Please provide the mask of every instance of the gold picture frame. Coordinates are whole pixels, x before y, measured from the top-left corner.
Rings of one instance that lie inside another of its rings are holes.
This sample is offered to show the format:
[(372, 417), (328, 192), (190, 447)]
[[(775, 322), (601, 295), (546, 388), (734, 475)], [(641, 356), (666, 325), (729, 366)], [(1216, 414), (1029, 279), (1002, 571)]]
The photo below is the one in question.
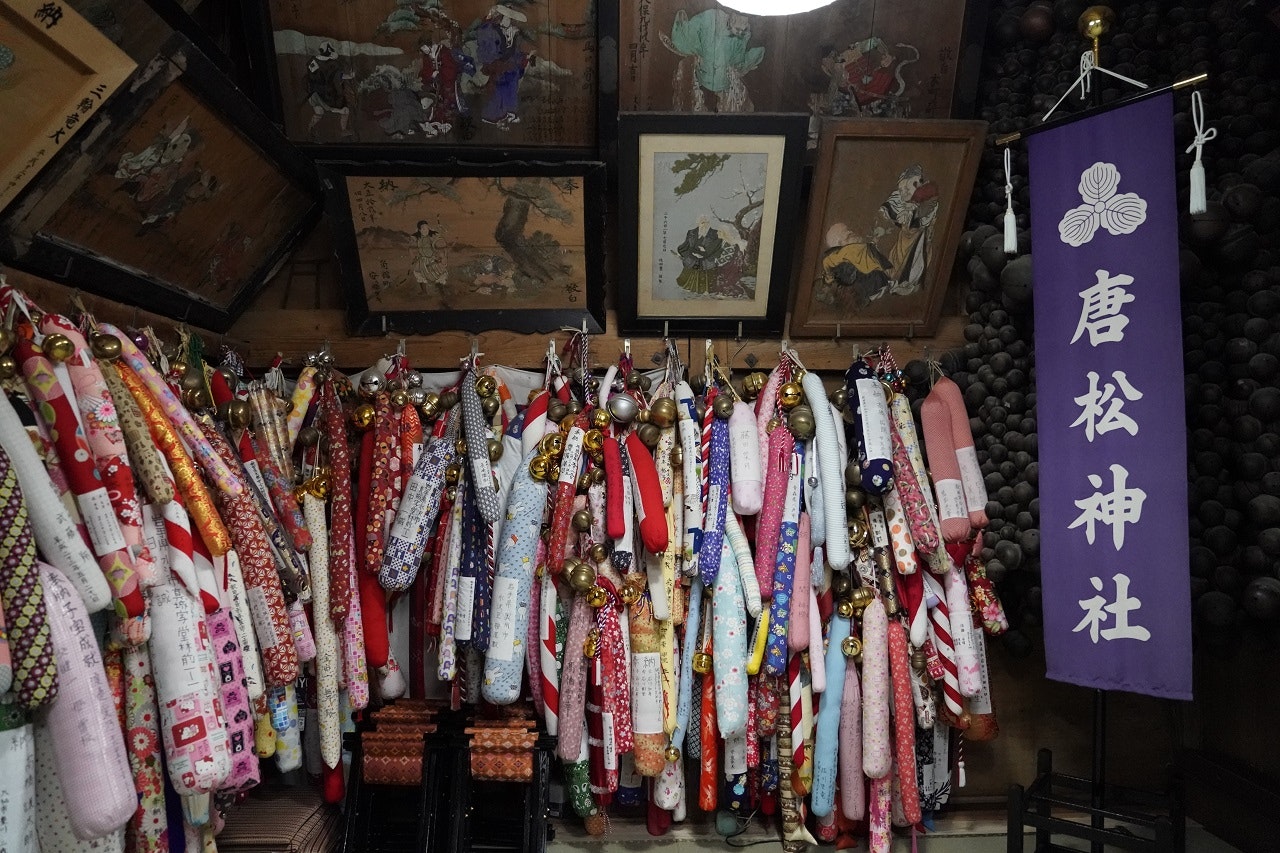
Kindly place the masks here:
[(4, 209), (89, 120), (134, 71), (136, 64), (66, 3), (37, 0), (0, 0), (0, 115), (4, 116), (4, 133), (0, 134), (0, 209)]

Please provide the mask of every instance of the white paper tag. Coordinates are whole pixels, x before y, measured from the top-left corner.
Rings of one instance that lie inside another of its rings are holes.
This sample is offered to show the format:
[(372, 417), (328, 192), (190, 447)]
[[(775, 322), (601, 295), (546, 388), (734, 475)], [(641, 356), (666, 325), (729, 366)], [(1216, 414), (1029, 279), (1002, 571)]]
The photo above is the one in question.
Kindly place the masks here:
[(975, 629), (972, 636), (974, 651), (978, 659), (981, 684), (979, 692), (975, 696), (968, 698), (968, 708), (971, 714), (988, 714), (993, 713), (987, 656), (985, 646), (985, 640), (980, 631)]
[(101, 556), (125, 549), (126, 545), (108, 493), (104, 486), (82, 495), (77, 495), (76, 500), (89, 533), (95, 553)]
[(142, 504), (141, 508), (143, 520), (141, 527), (145, 543), (152, 556), (156, 569), (156, 575), (163, 582), (170, 570), (170, 562), (168, 548), (167, 534), (163, 517), (152, 504)]
[(260, 649), (265, 651), (273, 648), (278, 644), (264, 590), (260, 587), (246, 587), (246, 597), (255, 634), (258, 640)]
[(573, 483), (577, 481), (582, 452), (583, 438), (585, 433), (579, 426), (574, 426), (570, 430), (565, 441), (565, 445), (561, 460), (561, 472), (558, 483)]
[(631, 658), (631, 682), (633, 729), (636, 734), (659, 734), (663, 732), (663, 705), (661, 655), (657, 652), (633, 654)]
[(517, 623), (527, 623), (527, 619), (521, 619), (520, 614), (525, 611), (527, 605), (518, 600), (518, 580), (508, 576), (497, 576), (494, 580), (491, 625), (491, 638), (487, 656), (493, 660), (507, 662), (514, 660), (515, 627)]
[(454, 636), (455, 641), (471, 640), (472, 635), (472, 622), (474, 603), (474, 592), (476, 580), (472, 577), (459, 577), (458, 582)]
[(736, 776), (747, 773), (748, 768), (746, 754), (746, 738), (744, 734), (725, 739), (725, 759), (724, 772), (726, 779), (732, 780)]
[(971, 511), (985, 510), (987, 498), (984, 478), (976, 454), (976, 449), (972, 446), (956, 449), (956, 456), (959, 464), (966, 502)]
[(939, 516), (941, 520), (957, 518), (962, 518), (967, 520), (968, 512), (963, 486), (959, 480), (938, 480), (935, 484), (935, 490), (938, 500)]
[(892, 439), (890, 430), (887, 403), (883, 386), (879, 380), (863, 378), (856, 380), (859, 402), (859, 411), (863, 429), (863, 446), (868, 459), (892, 459)]
[(602, 712), (604, 765), (607, 770), (617, 770), (618, 762), (617, 746), (616, 744), (613, 713), (608, 712)]
[(398, 539), (409, 542), (416, 541), (419, 527), (425, 514), (429, 493), (429, 487), (426, 480), (415, 475), (410, 478), (401, 500), (399, 508), (391, 528), (391, 535)]
[(269, 499), (270, 493), (261, 472), (259, 464), (256, 459), (250, 459), (243, 464), (260, 495), (265, 499)]
[(888, 548), (890, 544), (885, 516), (883, 511), (879, 509), (874, 509), (869, 512), (869, 521), (871, 537), (873, 547), (880, 548)]
[(721, 488), (720, 484), (710, 484), (708, 490), (708, 496), (706, 513), (703, 530), (717, 530), (723, 525), (720, 516), (719, 507)]

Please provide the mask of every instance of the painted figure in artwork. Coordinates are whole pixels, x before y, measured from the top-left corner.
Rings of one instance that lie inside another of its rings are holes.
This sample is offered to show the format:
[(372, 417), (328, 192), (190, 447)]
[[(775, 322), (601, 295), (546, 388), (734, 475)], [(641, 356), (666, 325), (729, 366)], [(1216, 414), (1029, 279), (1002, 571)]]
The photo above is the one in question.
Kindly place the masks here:
[(425, 296), (432, 287), (440, 297), (443, 306), (447, 308), (448, 248), (441, 238), (440, 232), (430, 227), (429, 221), (424, 220), (417, 223), (414, 238), (415, 256), (410, 268), (411, 275), (418, 285), (420, 292)]
[(728, 298), (752, 298), (754, 289), (746, 287), (743, 279), (747, 266), (748, 241), (740, 236), (736, 228), (732, 224), (724, 223), (717, 228), (717, 234), (724, 247), (718, 256), (713, 293)]
[(825, 238), (826, 249), (821, 261), (822, 279), (816, 290), (817, 300), (825, 304), (846, 307), (864, 307), (889, 291), (892, 263), (873, 242), (856, 234), (844, 222), (837, 222), (829, 228)]
[(474, 268), (472, 279), (474, 290), (477, 294), (488, 295), (499, 295), (512, 293), (515, 289), (514, 275), (515, 271), (513, 266), (505, 257), (498, 255), (485, 255)]
[(184, 119), (172, 130), (162, 130), (153, 143), (137, 153), (127, 152), (121, 156), (113, 176), (123, 182), (121, 187), (135, 203), (143, 233), (175, 217), (191, 202), (212, 198), (218, 190), (218, 178), (200, 166), (198, 162), (188, 162), (188, 155), (201, 149), (202, 143), (198, 133), (189, 127), (189, 117)]
[[(754, 109), (744, 77), (760, 65), (766, 55), (764, 46), (750, 47), (752, 33), (749, 20), (745, 15), (717, 8), (703, 11), (690, 18), (683, 9), (676, 12), (669, 37), (664, 33), (660, 37), (664, 45), (682, 58), (673, 76), (673, 109), (679, 111), (747, 112)], [(709, 94), (715, 103), (708, 102)]]
[(239, 222), (232, 222), (215, 245), (202, 284), (211, 284), (216, 292), (223, 292), (234, 285), (239, 285), (250, 271), (247, 267), (249, 249), (254, 245), (254, 238), (245, 232)]
[(684, 241), (677, 247), (676, 252), (682, 262), (682, 270), (677, 277), (677, 282), (681, 288), (698, 295), (705, 295), (711, 291), (715, 283), (717, 264), (725, 245), (717, 231), (711, 227), (710, 217), (704, 214), (699, 217), (694, 227), (688, 230)]
[(822, 70), (830, 81), (821, 112), (826, 115), (841, 116), (905, 117), (910, 115), (910, 101), (903, 96), (908, 86), (903, 74), (905, 68), (919, 60), (919, 51), (909, 44), (897, 44), (895, 53), (881, 38), (872, 37), (853, 43), (841, 50), (829, 52), (822, 60)]
[(503, 130), (519, 122), (519, 87), (527, 67), (534, 54), (523, 50), (521, 44), (522, 34), (516, 22), (527, 22), (527, 16), (515, 9), (500, 4), (491, 8), (475, 32), (476, 58), (480, 74), (484, 76), (482, 120)]
[(326, 114), (336, 114), (339, 118), (340, 128), (344, 137), (353, 135), (348, 128), (351, 110), (347, 93), (347, 81), (354, 79), (354, 73), (343, 69), (333, 42), (325, 40), (307, 65), (307, 101), (313, 112), (307, 131), (313, 135), (316, 127)]
[(473, 75), (476, 70), (474, 62), (467, 54), (454, 49), (452, 36), (447, 33), (437, 42), (425, 42), (420, 47), (419, 79), (422, 93), (428, 96), (431, 104), (428, 121), (435, 134), (447, 133), (457, 124), (459, 116), (466, 111), (466, 102), (460, 97), (459, 84), (461, 75)]
[(920, 164), (912, 164), (905, 168), (899, 176), (898, 185), (877, 211), (881, 221), (873, 231), (885, 249), (893, 272), (892, 294), (911, 295), (920, 289), (932, 254), (933, 232), (940, 205), (937, 185), (926, 179)]

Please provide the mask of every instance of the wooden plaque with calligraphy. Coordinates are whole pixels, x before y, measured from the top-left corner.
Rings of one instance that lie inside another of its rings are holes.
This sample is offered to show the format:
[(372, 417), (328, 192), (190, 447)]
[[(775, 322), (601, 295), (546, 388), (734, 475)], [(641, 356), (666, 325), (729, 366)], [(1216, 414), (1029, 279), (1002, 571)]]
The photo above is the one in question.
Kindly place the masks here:
[(36, 0), (0, 0), (0, 116), (4, 116), (0, 142), (0, 209), (4, 208), (95, 114), (135, 68), (135, 63), (65, 3)]
[(564, 327), (603, 332), (604, 164), (592, 162), (513, 162), (495, 166), (330, 162), (320, 164), (353, 335), (430, 333), (444, 330), (549, 332)]
[(295, 142), (355, 149), (365, 145), (441, 146), (502, 148), (514, 146), (593, 149), (596, 143), (597, 49), (594, 0), (439, 0), (364, 0), (243, 0), (246, 13), (258, 18), (264, 67), (274, 69), (275, 90), (270, 96), (287, 136)]
[(0, 253), (16, 266), (74, 286), (219, 331), (225, 330), (320, 216), (321, 201), (312, 164), (281, 136), (258, 110), (182, 35), (175, 34), (151, 62), (133, 76), (120, 96), (94, 117), (76, 144), (65, 147), (43, 174), (26, 188), (0, 222)]
[[(760, 16), (741, 14), (709, 0), (636, 0), (619, 4), (619, 109), (626, 111), (726, 112), (803, 111), (812, 115), (810, 147), (816, 146), (817, 123), (822, 117), (867, 118), (947, 118), (966, 109), (953, 110), (953, 100), (973, 97), (957, 90), (958, 69), (964, 64), (975, 82), (980, 50), (967, 50), (964, 43), (966, 4), (963, 0), (843, 0), (804, 14)], [(980, 32), (987, 23), (983, 15), (974, 31)]]

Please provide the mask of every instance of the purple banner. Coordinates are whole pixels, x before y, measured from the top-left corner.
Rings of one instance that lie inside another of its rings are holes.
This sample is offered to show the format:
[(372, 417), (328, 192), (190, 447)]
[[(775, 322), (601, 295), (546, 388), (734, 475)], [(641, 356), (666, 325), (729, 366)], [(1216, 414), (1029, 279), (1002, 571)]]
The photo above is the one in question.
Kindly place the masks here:
[(1187, 700), (1192, 698), (1187, 481), (1172, 94), (1164, 94), (1029, 137), (1034, 292), (1043, 610), (1048, 677), (1068, 683)]

